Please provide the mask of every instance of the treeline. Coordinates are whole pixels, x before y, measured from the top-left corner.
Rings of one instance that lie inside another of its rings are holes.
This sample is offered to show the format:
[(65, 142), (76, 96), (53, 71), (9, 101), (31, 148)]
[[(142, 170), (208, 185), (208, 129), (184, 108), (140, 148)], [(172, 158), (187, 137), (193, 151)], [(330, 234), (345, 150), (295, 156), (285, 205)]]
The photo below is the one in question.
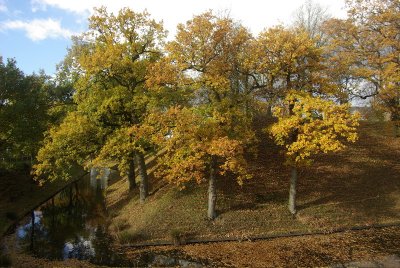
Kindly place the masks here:
[(127, 176), (131, 189), (136, 188), (135, 169), (139, 172), (140, 201), (144, 202), (148, 194), (148, 176), (144, 156), (150, 152), (159, 152), (159, 177), (182, 188), (190, 182), (209, 182), (208, 218), (216, 218), (216, 176), (232, 174), (240, 184), (251, 178), (245, 155), (255, 151), (257, 141), (252, 122), (256, 114), (272, 112), (277, 118), (277, 123), (265, 127), (265, 138), (271, 137), (286, 150), (287, 162), (292, 168), (289, 210), (296, 214), (297, 167), (311, 163), (314, 155), (342, 150), (346, 143), (356, 141), (357, 115), (349, 114), (349, 102), (355, 98), (372, 98), (375, 107), (390, 112), (392, 120), (398, 123), (400, 111), (399, 40), (400, 6), (398, 1), (348, 1), (349, 20), (330, 19), (317, 5), (307, 4), (298, 14), (297, 21), (291, 27), (277, 26), (265, 30), (255, 37), (245, 26), (229, 17), (216, 15), (211, 11), (195, 16), (184, 24), (178, 25), (175, 38), (168, 42), (162, 24), (152, 19), (147, 12), (138, 13), (126, 8), (116, 14), (108, 13), (105, 8), (98, 8), (89, 19), (89, 29), (81, 35), (73, 38), (73, 44), (58, 71), (65, 84), (74, 84), (73, 110), (69, 111), (61, 122), (51, 127), (38, 154), (33, 173), (41, 180), (68, 179), (76, 165), (88, 168), (117, 166), (123, 176)]
[(50, 126), (59, 122), (65, 115), (67, 111), (67, 105), (72, 103), (72, 85), (64, 85), (53, 80), (43, 72), (39, 72), (39, 74), (26, 75), (18, 68), (15, 59), (8, 59), (5, 63), (0, 56), (0, 167), (0, 171), (21, 170), (25, 169), (29, 170), (33, 160), (34, 160), (43, 140), (43, 134)]

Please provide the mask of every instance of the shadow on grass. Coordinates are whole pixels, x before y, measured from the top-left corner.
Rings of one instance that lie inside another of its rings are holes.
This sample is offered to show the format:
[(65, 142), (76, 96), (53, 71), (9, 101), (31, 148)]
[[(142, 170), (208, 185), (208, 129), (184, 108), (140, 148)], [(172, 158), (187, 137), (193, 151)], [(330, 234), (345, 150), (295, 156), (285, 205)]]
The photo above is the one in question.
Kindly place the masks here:
[(243, 186), (238, 185), (234, 175), (217, 176), (217, 204), (218, 218), (212, 222), (206, 221), (207, 195), (207, 183), (200, 186), (194, 183), (187, 185), (186, 189), (180, 192), (172, 185), (155, 192), (147, 205), (133, 207), (125, 198), (132, 198), (126, 195), (113, 208), (120, 212), (129, 211), (144, 222), (139, 224), (131, 223), (136, 233), (145, 233), (147, 237), (156, 238), (165, 236), (168, 230), (183, 226), (185, 232), (192, 230), (194, 234), (205, 236), (238, 235), (243, 229), (243, 233), (249, 232), (268, 233), (327, 228), (342, 226), (389, 222), (397, 221), (400, 209), (400, 194), (395, 194), (400, 188), (397, 165), (400, 158), (400, 148), (386, 144), (393, 139), (387, 137), (374, 136), (364, 128), (357, 143), (340, 153), (319, 157), (313, 166), (303, 169), (299, 172), (298, 191), (298, 208), (300, 217), (293, 220), (288, 213), (287, 205), (290, 171), (283, 163), (283, 157), (277, 146), (260, 131), (258, 158), (249, 158), (250, 169), (255, 177), (244, 182)]
[[(361, 129), (360, 138), (356, 144), (352, 145), (344, 152), (319, 157), (313, 166), (301, 169), (299, 173), (297, 201), (298, 212), (320, 217), (340, 217), (340, 213), (346, 216), (349, 224), (354, 223), (360, 220), (364, 222), (372, 222), (386, 220), (396, 221), (400, 212), (398, 204), (400, 204), (400, 182), (398, 178), (400, 153), (400, 143), (389, 136), (385, 136), (381, 134), (376, 135), (370, 129), (378, 126), (363, 125)], [(242, 187), (237, 184), (233, 175), (218, 180), (219, 207), (222, 214), (233, 211), (254, 210), (264, 206), (287, 206), (290, 170), (282, 164), (283, 159), (279, 153), (279, 148), (273, 145), (271, 140), (259, 137), (260, 141), (258, 158), (249, 163), (254, 173), (254, 178), (245, 182)], [(328, 215), (329, 211), (336, 209), (341, 210), (334, 215)], [(323, 214), (325, 209), (328, 214)]]
[(342, 153), (320, 157), (314, 166), (306, 169), (299, 178), (299, 188), (298, 195), (300, 203), (299, 210), (304, 210), (311, 209), (316, 206), (321, 206), (336, 205), (342, 209), (350, 211), (356, 216), (373, 221), (385, 218), (390, 218), (395, 219), (399, 214), (399, 208), (396, 204), (400, 202), (399, 194), (400, 184), (399, 175), (400, 142), (396, 141), (389, 137), (373, 135), (371, 128), (372, 126), (362, 126), (359, 140), (356, 144), (350, 145), (348, 149)]

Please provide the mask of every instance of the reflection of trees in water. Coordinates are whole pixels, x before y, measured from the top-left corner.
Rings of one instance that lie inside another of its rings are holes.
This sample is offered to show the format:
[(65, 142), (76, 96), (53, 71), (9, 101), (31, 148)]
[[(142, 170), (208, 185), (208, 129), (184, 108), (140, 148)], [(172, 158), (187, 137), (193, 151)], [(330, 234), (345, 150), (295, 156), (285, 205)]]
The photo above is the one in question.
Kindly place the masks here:
[(122, 264), (122, 256), (118, 256), (112, 247), (113, 240), (106, 227), (104, 226), (99, 226), (96, 230), (95, 234), (95, 238), (93, 241), (93, 246), (96, 251), (96, 255), (90, 260), (96, 264), (103, 264), (109, 265)]
[(85, 238), (78, 236), (80, 237), (74, 237), (76, 238), (72, 241), (65, 243), (63, 250), (63, 253), (64, 259), (72, 258), (83, 259), (91, 259), (95, 254), (95, 250), (92, 246), (92, 243), (90, 239), (83, 239)]
[[(53, 259), (62, 259), (69, 258), (88, 259), (96, 263), (102, 264), (120, 262), (118, 255), (114, 254), (110, 247), (112, 244), (112, 239), (108, 232), (106, 205), (103, 192), (100, 188), (91, 188), (89, 179), (82, 179), (81, 181), (72, 184), (61, 192), (51, 200), (40, 207), (41, 214), (34, 227), (33, 253), (38, 256)], [(25, 235), (20, 237), (20, 242), (27, 250), (31, 245), (31, 224), (27, 224), (23, 227)]]

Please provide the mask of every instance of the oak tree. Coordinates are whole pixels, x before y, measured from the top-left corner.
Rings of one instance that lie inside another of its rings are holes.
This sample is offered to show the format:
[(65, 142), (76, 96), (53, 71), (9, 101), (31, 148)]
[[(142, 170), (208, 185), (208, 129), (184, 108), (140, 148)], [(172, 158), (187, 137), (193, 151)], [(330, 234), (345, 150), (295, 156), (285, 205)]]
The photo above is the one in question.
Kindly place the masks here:
[(351, 93), (354, 96), (363, 99), (373, 98), (373, 103), (379, 108), (390, 113), (392, 122), (394, 122), (396, 134), (400, 136), (400, 103), (399, 76), (400, 72), (399, 57), (400, 50), (399, 39), (400, 5), (398, 1), (387, 0), (383, 1), (370, 0), (364, 1), (347, 1), (349, 18), (346, 20), (331, 20), (327, 28), (334, 45), (333, 51), (337, 58), (341, 60), (350, 72), (352, 77), (360, 81)]
[[(163, 39), (166, 34), (161, 24), (151, 19), (147, 12), (137, 13), (127, 8), (120, 10), (118, 14), (108, 13), (105, 8), (98, 8), (89, 19), (89, 29), (80, 36), (75, 38), (69, 55), (66, 59), (77, 78), (74, 84), (76, 91), (74, 98), (78, 113), (88, 118), (103, 135), (95, 154), (91, 156), (91, 165), (114, 165), (118, 161), (121, 172), (128, 172), (132, 188), (135, 182), (134, 175), (134, 159), (136, 157), (141, 180), (140, 189), (140, 200), (144, 201), (148, 193), (148, 181), (144, 155), (147, 151), (149, 144), (126, 134), (129, 127), (141, 124), (147, 112), (149, 101), (151, 97), (145, 84), (150, 65), (160, 58)], [(75, 150), (81, 150), (77, 146)]]
[(207, 173), (209, 183), (208, 218), (212, 219), (216, 218), (216, 182), (217, 174), (234, 173), (239, 183), (250, 177), (246, 170), (247, 165), (244, 155), (246, 149), (255, 136), (251, 127), (251, 113), (249, 109), (251, 101), (251, 88), (247, 83), (248, 76), (242, 72), (241, 58), (246, 51), (251, 36), (245, 28), (229, 18), (216, 16), (211, 12), (206, 12), (193, 18), (186, 23), (179, 25), (175, 39), (167, 44), (166, 48), (168, 56), (154, 68), (156, 76), (152, 80), (152, 87), (159, 92), (179, 92), (182, 101), (178, 103), (172, 103), (157, 118), (161, 118), (161, 133), (169, 134), (166, 139), (159, 138), (162, 147), (166, 149), (166, 153), (160, 160), (162, 168), (161, 174), (169, 181), (181, 185), (189, 181), (203, 182)]
[(277, 116), (278, 122), (272, 125), (268, 130), (277, 144), (284, 147), (286, 158), (286, 164), (292, 167), (291, 175), (289, 197), (289, 209), (292, 214), (296, 214), (297, 172), (298, 167), (311, 164), (316, 155), (339, 151), (344, 149), (347, 142), (355, 142), (357, 138), (358, 114), (351, 115), (349, 111), (349, 104), (338, 105), (332, 101), (313, 96), (309, 94), (292, 91), (286, 97), (281, 105), (274, 108), (274, 116)]
[(335, 90), (330, 78), (326, 74), (326, 62), (323, 56), (323, 49), (317, 46), (315, 40), (311, 39), (307, 31), (301, 29), (285, 28), (282, 26), (275, 26), (260, 33), (258, 37), (252, 42), (252, 55), (247, 60), (247, 65), (253, 74), (255, 82), (258, 85), (256, 94), (273, 104), (277, 100), (283, 99), (289, 90), (295, 90), (303, 92), (310, 92), (322, 95), (334, 94)]

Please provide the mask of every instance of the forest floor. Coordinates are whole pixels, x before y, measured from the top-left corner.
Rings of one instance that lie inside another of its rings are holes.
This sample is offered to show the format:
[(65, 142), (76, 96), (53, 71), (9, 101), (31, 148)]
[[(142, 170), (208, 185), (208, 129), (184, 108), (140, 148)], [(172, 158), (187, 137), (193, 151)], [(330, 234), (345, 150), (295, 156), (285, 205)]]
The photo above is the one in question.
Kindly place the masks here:
[[(301, 232), (329, 232), (337, 229), (355, 226), (370, 226), (376, 224), (400, 223), (400, 139), (392, 138), (390, 125), (385, 123), (370, 123), (362, 122), (359, 140), (342, 152), (319, 157), (312, 166), (302, 168), (299, 174), (298, 193), (298, 213), (295, 218), (288, 212), (287, 205), (290, 170), (283, 164), (283, 157), (279, 150), (266, 135), (259, 132), (260, 143), (258, 156), (249, 158), (254, 176), (240, 187), (233, 177), (218, 177), (217, 194), (217, 208), (218, 216), (213, 222), (206, 219), (207, 199), (207, 183), (191, 185), (181, 192), (173, 185), (166, 185), (161, 181), (152, 178), (152, 193), (145, 204), (139, 204), (137, 192), (129, 193), (127, 180), (113, 181), (107, 191), (107, 201), (112, 217), (111, 230), (122, 244), (134, 244), (171, 241), (177, 237), (188, 240), (227, 239), (245, 240), (249, 238)], [(256, 123), (262, 127), (268, 123), (261, 120)]]

